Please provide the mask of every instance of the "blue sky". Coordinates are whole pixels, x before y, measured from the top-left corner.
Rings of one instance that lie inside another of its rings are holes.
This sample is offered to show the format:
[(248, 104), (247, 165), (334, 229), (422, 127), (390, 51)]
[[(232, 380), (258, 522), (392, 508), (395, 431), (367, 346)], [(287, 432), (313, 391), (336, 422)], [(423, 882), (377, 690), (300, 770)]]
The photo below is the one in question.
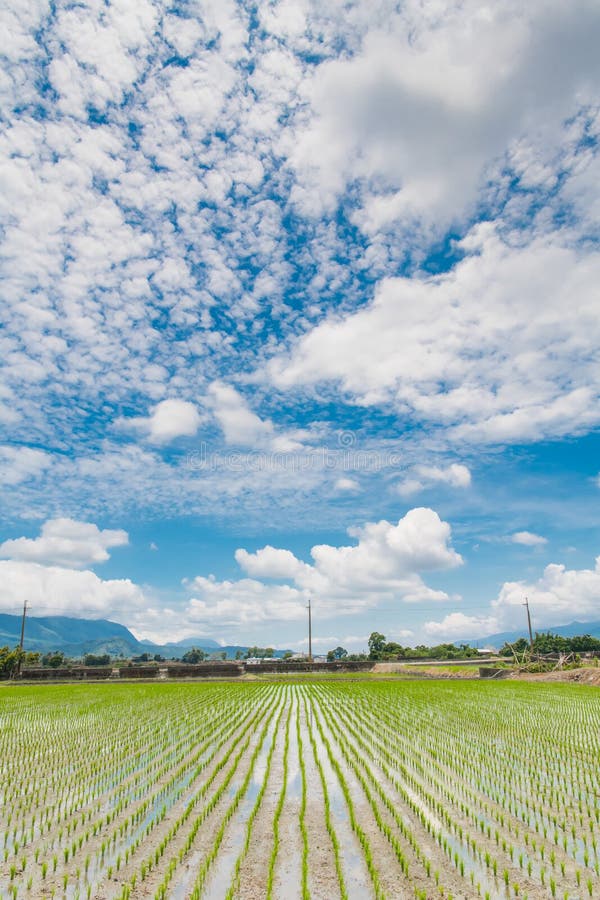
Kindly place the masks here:
[(4, 4), (0, 154), (2, 323), (0, 401), (0, 610), (17, 612), (27, 594), (33, 612), (110, 617), (157, 641), (203, 635), (226, 641), (303, 647), (308, 599), (315, 607), (315, 647), (361, 649), (374, 628), (406, 644), (481, 636), (522, 624), (525, 594), (538, 625), (600, 618), (599, 472), (600, 302), (598, 109), (600, 12), (592, 0), (513, 2), (264, 2), (25, 2)]

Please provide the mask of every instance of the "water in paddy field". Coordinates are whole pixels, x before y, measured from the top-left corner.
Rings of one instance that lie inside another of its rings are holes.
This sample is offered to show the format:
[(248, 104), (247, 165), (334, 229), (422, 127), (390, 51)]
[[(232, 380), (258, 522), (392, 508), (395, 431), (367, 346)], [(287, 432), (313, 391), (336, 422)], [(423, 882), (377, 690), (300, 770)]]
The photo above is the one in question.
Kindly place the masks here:
[(314, 723), (310, 709), (307, 715), (307, 720), (303, 724), (304, 729), (303, 740), (305, 752), (312, 754), (312, 749), (306, 729), (310, 727), (316, 744), (318, 757), (323, 768), (329, 797), (331, 816), (340, 847), (340, 857), (344, 878), (350, 897), (370, 897), (372, 893), (371, 881), (361, 847), (351, 827), (347, 804), (337, 777), (329, 761), (326, 749)]
[(302, 855), (301, 854), (301, 836), (298, 817), (301, 803), (301, 775), (298, 754), (298, 746), (295, 739), (298, 708), (296, 700), (293, 705), (290, 723), (290, 737), (288, 757), (288, 778), (284, 805), (279, 825), (281, 843), (275, 871), (275, 884), (274, 893), (275, 897), (285, 897), (293, 900), (300, 897)]

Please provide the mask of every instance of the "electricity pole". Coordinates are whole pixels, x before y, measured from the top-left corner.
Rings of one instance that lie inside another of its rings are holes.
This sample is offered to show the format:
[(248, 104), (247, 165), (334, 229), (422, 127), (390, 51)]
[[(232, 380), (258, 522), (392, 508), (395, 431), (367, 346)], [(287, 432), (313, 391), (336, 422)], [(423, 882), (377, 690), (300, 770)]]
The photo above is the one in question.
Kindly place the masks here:
[(307, 610), (308, 608), (308, 638), (309, 642), (308, 649), (308, 659), (311, 663), (313, 659), (312, 654), (312, 621), (311, 600), (309, 595)]
[(527, 614), (529, 635), (531, 652), (533, 653), (534, 645), (532, 630), (530, 611), (529, 607), (528, 598), (526, 597), (523, 605), (526, 607)]
[(20, 675), (21, 669), (21, 660), (23, 652), (24, 641), (25, 627), (26, 617), (28, 602), (26, 598), (24, 601), (22, 619), (21, 628), (19, 649), (20, 651), (17, 669), (17, 671)]

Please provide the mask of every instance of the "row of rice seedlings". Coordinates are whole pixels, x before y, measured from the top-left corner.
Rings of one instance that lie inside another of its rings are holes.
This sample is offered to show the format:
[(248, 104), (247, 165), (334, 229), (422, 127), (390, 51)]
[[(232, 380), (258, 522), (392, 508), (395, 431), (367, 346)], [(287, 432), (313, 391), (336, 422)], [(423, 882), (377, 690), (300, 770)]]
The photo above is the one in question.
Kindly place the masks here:
[[(316, 743), (312, 730), (308, 730), (309, 737), (312, 747), (315, 764), (320, 778), (324, 800), (325, 824), (331, 841), (334, 855), (334, 860), (340, 894), (342, 900), (348, 900), (348, 894), (343, 873), (340, 852), (340, 844), (333, 823), (331, 815), (330, 800), (326, 779), (322, 764), (318, 754)], [(305, 714), (306, 719), (306, 698), (303, 698)]]
[(292, 705), (290, 704), (286, 721), (284, 739), (283, 762), (282, 783), (273, 820), (273, 846), (269, 860), (266, 889), (266, 900), (273, 900), (273, 896), (275, 879), (275, 870), (280, 847), (279, 825), (285, 802), (288, 785), (289, 766), (290, 728)]
[[(484, 781), (491, 803), (483, 801), (483, 808), (495, 821), (503, 826), (506, 815), (518, 819), (542, 838), (553, 842), (557, 848), (560, 844), (567, 855), (571, 849), (574, 859), (580, 851), (575, 835), (575, 826), (568, 821), (568, 811), (573, 805), (566, 795), (554, 788), (550, 788), (550, 806), (545, 805), (543, 791), (536, 789), (536, 779), (523, 773), (522, 761), (517, 760), (504, 741), (501, 757), (510, 763), (501, 770), (489, 771), (482, 776), (480, 765), (476, 776), (480, 787)], [(596, 856), (597, 847), (594, 832), (594, 821), (590, 818), (591, 847), (588, 856)], [(439, 758), (444, 757), (446, 765), (453, 766), (455, 761), (447, 756), (455, 752), (450, 748), (443, 748)], [(533, 784), (533, 796), (529, 805), (523, 802), (524, 787), (530, 789)], [(597, 819), (600, 813), (597, 807), (594, 812), (588, 805), (587, 812)], [(568, 785), (568, 779), (564, 777), (566, 767), (559, 761), (558, 765), (564, 774), (560, 775)], [(551, 773), (548, 780), (555, 781), (555, 775)], [(586, 839), (585, 832), (581, 837), (585, 847)], [(558, 817), (556, 809), (562, 809), (563, 813)], [(575, 793), (574, 786), (568, 789), (570, 793)], [(517, 831), (518, 825), (516, 821), (512, 827)], [(506, 825), (511, 828), (510, 817)], [(579, 824), (584, 824), (581, 815)], [(463, 764), (468, 768), (469, 760)], [(581, 798), (581, 787), (578, 794)]]
[[(403, 839), (407, 842), (415, 855), (416, 861), (422, 865), (424, 874), (428, 877), (432, 876), (430, 861), (422, 850), (412, 831), (388, 792), (384, 789), (381, 777), (373, 774), (371, 750), (356, 729), (351, 719), (338, 709), (335, 716), (329, 714), (325, 705), (322, 705), (321, 712), (347, 763), (354, 773), (362, 788), (373, 812), (376, 823), (392, 847), (404, 877), (409, 878), (409, 863), (405, 852), (398, 838), (382, 814), (381, 807), (393, 821)], [(388, 782), (392, 783), (389, 770), (381, 760), (377, 760), (377, 764)], [(348, 739), (351, 735), (359, 749)]]
[[(411, 709), (408, 717), (409, 721), (406, 721), (407, 708), (402, 708), (402, 728), (398, 732), (398, 718), (393, 704), (386, 704), (385, 709), (377, 710), (375, 716), (375, 721), (380, 724), (378, 729), (380, 733), (384, 734), (385, 730), (381, 720), (386, 718), (386, 714), (390, 716), (390, 709), (392, 710), (391, 717), (394, 720), (388, 732), (389, 736), (396, 735), (395, 752), (398, 748), (397, 745), (403, 740), (408, 744), (409, 739), (412, 750), (412, 758), (415, 759), (415, 738), (419, 745), (419, 751), (421, 750), (423, 739), (420, 727), (416, 726), (414, 714), (415, 699), (414, 694), (411, 698), (412, 702)], [(443, 750), (442, 748), (447, 748), (449, 742), (447, 736), (442, 732), (445, 730), (446, 718), (451, 722), (454, 728), (460, 727), (461, 723), (461, 719), (457, 708), (445, 709), (444, 711), (448, 716), (441, 721), (436, 719), (435, 724), (435, 729), (431, 729), (431, 716), (432, 708), (435, 708), (435, 694), (431, 693), (426, 702), (422, 706), (427, 708), (427, 713), (430, 721), (427, 730), (429, 739), (432, 743), (439, 742), (438, 750), (430, 748), (431, 752), (434, 756), (438, 756)], [(512, 877), (514, 876), (517, 859), (522, 870), (526, 857), (527, 856), (522, 852), (515, 852), (515, 848), (508, 842), (500, 829), (496, 829), (493, 835), (492, 830), (488, 824), (484, 829), (484, 833), (488, 839), (495, 837), (497, 849), (502, 855), (507, 854), (511, 861), (501, 869), (502, 877), (506, 884), (507, 878), (507, 873), (513, 887), (518, 883), (512, 883)], [(549, 865), (555, 867), (555, 874), (551, 874), (550, 891), (552, 891), (552, 882), (555, 886), (554, 890), (558, 890), (557, 883), (562, 880), (566, 885), (570, 881), (576, 880), (579, 884), (582, 880), (580, 871), (571, 869), (566, 865), (564, 860), (560, 859), (558, 852), (551, 851), (550, 855), (546, 857), (546, 864), (549, 860)], [(452, 773), (446, 773), (448, 780), (453, 776), (453, 787), (446, 787), (438, 781), (437, 789), (442, 792), (449, 805), (455, 802), (455, 795), (462, 779), (456, 777), (456, 773), (461, 771), (461, 766), (460, 761), (455, 761)], [(461, 748), (465, 748), (465, 724), (464, 719), (468, 720), (468, 716), (464, 716), (462, 723), (462, 735), (451, 742), (454, 752), (459, 752)], [(430, 759), (423, 769), (422, 776), (429, 777), (430, 773), (427, 770), (431, 768), (435, 769), (436, 765), (435, 759)], [(368, 702), (363, 703), (365, 707), (369, 707), (367, 715), (373, 711), (373, 701), (372, 692), (368, 691)], [(544, 881), (548, 885), (549, 880), (542, 867), (538, 874), (540, 881)], [(461, 685), (460, 700), (464, 707), (465, 702), (465, 695), (464, 688), (467, 686)], [(472, 723), (477, 725), (478, 729), (481, 730), (481, 718), (472, 717)], [(493, 863), (492, 855), (486, 852), (485, 857), (491, 868)], [(467, 841), (469, 836), (462, 834), (462, 826), (459, 826), (458, 832), (462, 840), (464, 836)], [(544, 851), (543, 846), (539, 848), (540, 858), (543, 860)], [(420, 752), (416, 755), (417, 759), (421, 759), (424, 754)], [(434, 685), (439, 694), (441, 689), (441, 685)], [(518, 707), (514, 707), (518, 717), (520, 711)], [(510, 721), (510, 715), (506, 715), (506, 709), (505, 711), (506, 721)], [(498, 866), (495, 866), (494, 872), (499, 875)], [(560, 877), (558, 874), (558, 865), (560, 862)], [(467, 746), (472, 750), (471, 740)], [(432, 737), (432, 732), (437, 730), (437, 734)], [(584, 744), (589, 742), (584, 735)], [(531, 875), (530, 865), (528, 863), (529, 875)], [(466, 805), (461, 801), (462, 810)], [(368, 736), (372, 737), (373, 728)], [(500, 812), (499, 815), (505, 817), (504, 813)], [(575, 705), (575, 713), (577, 713), (577, 705)], [(429, 686), (430, 691), (433, 691), (433, 687)], [(479, 696), (474, 699), (479, 702)], [(535, 849), (535, 839), (532, 847)], [(450, 821), (452, 821), (452, 814), (450, 814)], [(353, 698), (353, 705), (356, 698)], [(405, 693), (408, 688), (404, 688)], [(443, 697), (446, 702), (447, 697)], [(541, 754), (544, 755), (543, 749)], [(418, 768), (418, 764), (414, 765)]]
[[(34, 798), (37, 802), (37, 816), (41, 818), (42, 826), (47, 820), (48, 829), (53, 828), (53, 837), (57, 832), (55, 825), (59, 825), (58, 834), (68, 840), (71, 830), (76, 824), (76, 820), (79, 815), (86, 815), (89, 821), (93, 812), (98, 812), (101, 804), (96, 804), (95, 810), (82, 810), (82, 805), (92, 797), (97, 797), (99, 792), (94, 784), (90, 785), (84, 781), (82, 790), (72, 803), (67, 807), (66, 800), (61, 800), (61, 796), (51, 795), (53, 799), (46, 810), (39, 811), (40, 801), (36, 794)], [(70, 746), (72, 772), (60, 784), (71, 797), (76, 793), (77, 787), (87, 775), (86, 770), (77, 769), (77, 763), (82, 755), (78, 748)], [(125, 789), (123, 775), (121, 772), (118, 784), (118, 796), (110, 795), (104, 797), (104, 805), (108, 804), (113, 808), (117, 805)], [(31, 830), (29, 834), (23, 829), (20, 836), (23, 843), (30, 843), (35, 838)], [(47, 749), (52, 752), (52, 763), (53, 769), (52, 780), (56, 780), (56, 764), (54, 747), (51, 743)], [(61, 739), (53, 742), (68, 746), (69, 730), (60, 735)], [(115, 764), (114, 756), (119, 760), (119, 752), (112, 755), (108, 752), (102, 755), (110, 759), (113, 769)], [(52, 842), (50, 849), (56, 849), (56, 841)], [(42, 766), (38, 764), (38, 771), (43, 770)], [(47, 789), (42, 801), (42, 805), (47, 794)], [(34, 811), (32, 822), (34, 822), (36, 814)], [(14, 849), (18, 852), (19, 847), (14, 845)], [(85, 752), (85, 757), (89, 758), (90, 754)], [(12, 838), (17, 838), (14, 830)], [(131, 769), (135, 767), (135, 762), (131, 765)], [(78, 730), (81, 722), (77, 721)], [(149, 744), (146, 739), (146, 749)], [(5, 847), (7, 842), (5, 832)], [(83, 791), (87, 795), (82, 797)], [(107, 749), (112, 752), (112, 747)], [(72, 821), (67, 821), (70, 817)]]
[[(89, 878), (98, 877), (103, 869), (118, 870), (122, 864), (126, 864), (140, 842), (147, 839), (151, 831), (165, 816), (167, 803), (161, 800), (161, 794), (167, 794), (175, 777), (182, 774), (181, 765), (172, 778), (153, 795), (149, 813), (149, 799), (143, 801), (127, 815), (127, 805), (147, 795), (154, 778), (161, 779), (172, 767), (172, 762), (188, 755), (187, 768), (192, 765), (197, 755), (189, 751), (198, 730), (187, 725), (187, 736), (179, 729), (177, 742), (172, 745), (160, 765), (152, 764), (143, 772), (135, 775), (135, 791), (129, 790), (129, 798), (123, 796), (124, 788), (109, 797), (114, 805), (105, 815), (95, 821), (90, 818), (94, 810), (85, 811), (66, 825), (62, 824), (50, 835), (51, 841), (35, 850), (33, 861), (36, 865), (32, 874), (25, 875), (25, 869), (33, 847), (26, 847), (27, 856), (23, 856), (24, 864), (19, 865), (21, 884), (10, 884), (11, 894), (20, 888), (28, 893), (34, 880), (48, 885), (47, 892), (58, 890), (59, 882), (64, 892), (72, 878), (81, 882), (80, 889), (88, 893), (90, 886)], [(116, 822), (112, 834), (102, 841), (102, 846), (92, 858), (88, 853), (84, 862), (85, 842), (98, 838), (111, 822)], [(211, 696), (203, 697), (199, 705), (197, 695), (191, 709), (211, 721)], [(146, 739), (146, 749), (142, 755), (135, 747), (135, 742), (124, 741), (134, 749), (133, 758), (153, 761), (153, 754)], [(227, 711), (213, 717), (209, 732), (227, 719)], [(168, 712), (164, 704), (154, 704), (154, 712), (159, 718)], [(127, 781), (129, 766), (121, 766), (121, 772), (131, 789), (131, 779)], [(157, 755), (165, 745), (164, 732), (161, 728), (161, 740), (156, 750)], [(9, 881), (14, 882), (17, 873), (16, 866), (9, 869)], [(238, 708), (239, 704), (229, 704), (229, 720)], [(181, 692), (173, 690), (171, 685), (171, 699), (181, 698)], [(145, 736), (155, 730), (153, 725), (143, 730)], [(110, 713), (101, 720), (105, 726), (111, 718)], [(227, 740), (231, 730), (229, 724), (223, 740)], [(86, 690), (86, 697), (93, 693), (95, 686)], [(135, 825), (138, 833), (137, 839), (133, 837)], [(211, 691), (213, 704), (217, 695)], [(129, 722), (121, 722), (120, 727), (127, 726)], [(80, 720), (72, 720), (77, 728)], [(123, 852), (118, 849), (128, 843)], [(106, 762), (112, 762), (108, 753)], [(77, 864), (80, 853), (82, 862)]]
[(299, 763), (301, 778), (301, 801), (299, 813), (299, 824), (302, 842), (301, 869), (301, 894), (302, 900), (310, 900), (310, 893), (308, 887), (308, 863), (309, 841), (308, 832), (306, 824), (307, 788), (306, 765), (304, 759), (304, 749), (301, 734), (299, 710), (296, 719), (296, 738), (298, 747)]
[[(525, 831), (523, 837), (526, 845), (530, 851), (537, 852), (538, 858), (537, 869), (541, 870), (545, 863), (545, 858), (550, 860), (550, 864), (554, 868), (560, 863), (561, 878), (568, 878), (573, 876), (573, 865), (569, 866), (568, 857), (562, 857), (562, 853), (551, 849), (549, 855), (546, 852), (547, 848), (535, 836)], [(514, 846), (502, 836), (499, 828), (494, 828), (494, 822), (485, 824), (482, 817), (478, 823), (482, 832), (490, 839), (493, 831), (497, 845), (502, 844), (502, 851), (509, 854), (511, 867), (514, 861)], [(509, 833), (514, 833), (516, 841), (519, 835), (518, 823), (511, 824), (510, 810), (497, 811), (493, 805), (491, 809), (488, 804), (484, 803), (485, 810), (490, 812), (492, 818), (501, 823), (501, 827), (505, 832), (508, 828)], [(440, 788), (446, 796), (450, 805), (456, 802), (456, 789), (452, 782), (452, 787), (448, 789)], [(526, 859), (526, 855), (523, 851), (517, 854), (521, 868)], [(531, 859), (526, 862), (528, 871), (531, 875)], [(450, 783), (452, 776), (452, 772), (446, 774), (446, 780)], [(461, 768), (460, 761), (454, 763), (454, 768)], [(543, 749), (540, 755), (544, 755)], [(435, 761), (432, 767), (436, 767)], [(559, 836), (555, 834), (555, 839)]]
[[(354, 723), (358, 730), (354, 730), (348, 722), (348, 728), (362, 746), (363, 750), (367, 750), (372, 755), (375, 751), (378, 766), (385, 772), (388, 779), (401, 796), (404, 802), (409, 806), (424, 829), (435, 838), (461, 876), (465, 877), (465, 865), (461, 853), (454, 848), (449, 836), (454, 830), (467, 850), (477, 851), (477, 844), (469, 842), (468, 837), (461, 829), (457, 828), (454, 819), (447, 812), (443, 805), (414, 778), (407, 767), (396, 762), (396, 746), (392, 752), (388, 748), (395, 733), (390, 731), (389, 735), (382, 735), (381, 740), (371, 729), (365, 728), (362, 739), (359, 734), (366, 722), (355, 717)], [(417, 841), (403, 828), (403, 834), (408, 837), (418, 860), (422, 862), (426, 869), (430, 869)], [(403, 781), (399, 780), (397, 775), (386, 767), (384, 759), (403, 776)], [(417, 793), (419, 800), (417, 803), (411, 793), (410, 788)], [(436, 816), (439, 816), (447, 830), (442, 827)], [(346, 716), (352, 716), (347, 709)], [(381, 717), (377, 716), (374, 720), (379, 721)]]
[[(249, 850), (255, 819), (260, 809), (269, 780), (272, 764), (272, 760), (276, 746), (277, 737), (279, 724), (283, 713), (283, 705), (278, 711), (275, 723), (273, 736), (267, 757), (264, 776), (254, 804), (246, 823), (244, 844), (236, 860), (232, 880), (227, 892), (225, 900), (232, 900), (239, 887), (241, 868)], [(292, 709), (288, 707), (286, 732), (289, 728), (289, 721)]]
[(366, 864), (372, 883), (376, 900), (384, 900), (385, 895), (381, 886), (379, 873), (374, 858), (370, 842), (356, 815), (355, 809), (348, 783), (345, 777), (322, 726), (320, 719), (316, 714), (314, 698), (309, 693), (308, 698), (314, 714), (314, 719), (321, 741), (325, 748), (330, 764), (333, 769), (341, 788), (348, 811), (351, 828), (356, 835), (361, 846)]
[[(257, 759), (261, 751), (269, 730), (270, 724), (277, 710), (273, 708), (269, 712), (250, 760), (249, 768), (243, 781), (226, 810), (222, 818), (211, 848), (202, 861), (189, 900), (200, 900), (203, 888), (211, 868), (218, 855), (228, 824), (238, 808), (248, 789), (253, 774)], [(278, 710), (279, 718), (281, 715), (281, 705)]]
[[(268, 700), (272, 692), (261, 693), (264, 705), (258, 705), (237, 734), (232, 744), (227, 736), (215, 747), (203, 765), (207, 770), (215, 763), (180, 815), (171, 824), (159, 846), (159, 858), (156, 860), (156, 849), (150, 852), (122, 889), (121, 896), (122, 900), (126, 900), (138, 881), (143, 882), (164, 854), (168, 846), (178, 835), (181, 829), (188, 823), (200, 801), (206, 797), (220, 776), (224, 773), (223, 780), (193, 820), (182, 847), (176, 855), (171, 857), (155, 895), (158, 898), (166, 897), (177, 868), (191, 848), (200, 828), (208, 818), (226, 791), (238, 768), (240, 762), (251, 742), (257, 726), (267, 714)], [(224, 747), (226, 752), (219, 755)]]
[[(506, 875), (509, 871), (508, 864), (500, 866), (499, 862), (493, 853), (480, 847), (475, 839), (457, 822), (452, 813), (447, 810), (440, 798), (441, 794), (433, 794), (416, 780), (404, 764), (399, 764), (399, 768), (403, 777), (417, 793), (423, 805), (420, 815), (422, 822), (426, 824), (426, 808), (433, 809), (443, 822), (446, 832), (441, 828), (435, 829), (435, 836), (440, 846), (446, 853), (450, 862), (460, 871), (461, 876), (465, 877), (465, 862), (464, 851), (468, 852), (479, 865), (478, 876), (482, 882), (488, 880), (488, 873), (492, 873), (495, 880), (502, 873), (506, 883)], [(425, 778), (430, 786), (435, 787), (435, 782), (427, 776), (426, 767), (414, 762), (415, 767), (425, 772)], [(446, 792), (440, 789), (443, 797), (452, 803), (454, 798), (451, 790)], [(520, 891), (520, 885), (515, 879), (518, 875), (513, 872), (512, 887)], [(471, 863), (470, 867), (470, 876), (473, 884), (475, 874)], [(448, 836), (453, 832), (456, 836), (459, 845)], [(371, 733), (368, 738), (374, 742), (378, 742)], [(386, 749), (384, 745), (380, 749), (382, 754), (386, 754)], [(508, 850), (505, 841), (502, 850)], [(396, 754), (397, 747), (393, 748)]]

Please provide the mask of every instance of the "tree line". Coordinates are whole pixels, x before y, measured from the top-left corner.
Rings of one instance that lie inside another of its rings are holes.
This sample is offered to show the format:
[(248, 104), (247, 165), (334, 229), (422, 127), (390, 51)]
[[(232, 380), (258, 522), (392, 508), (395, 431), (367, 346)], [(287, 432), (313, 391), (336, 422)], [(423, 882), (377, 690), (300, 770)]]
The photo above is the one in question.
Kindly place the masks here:
[[(600, 652), (600, 640), (587, 634), (570, 637), (554, 634), (548, 631), (544, 633), (536, 632), (533, 642), (533, 652), (537, 654)], [(503, 656), (511, 656), (515, 653), (522, 654), (530, 649), (530, 642), (523, 637), (512, 643), (506, 642), (498, 653)]]

